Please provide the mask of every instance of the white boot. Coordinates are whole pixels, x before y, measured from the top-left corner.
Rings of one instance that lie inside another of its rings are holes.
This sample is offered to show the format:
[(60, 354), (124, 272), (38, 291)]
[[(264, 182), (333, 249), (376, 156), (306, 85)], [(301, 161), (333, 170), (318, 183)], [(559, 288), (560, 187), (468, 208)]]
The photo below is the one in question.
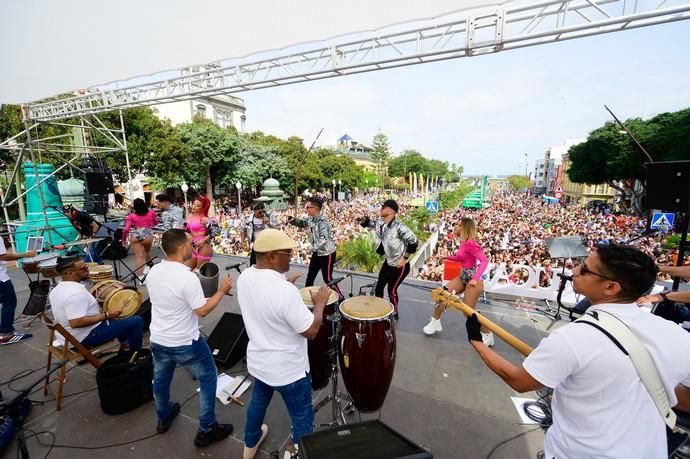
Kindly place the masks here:
[(267, 436), (268, 432), (268, 428), (267, 424), (262, 424), (261, 429), (262, 433), (260, 438), (256, 445), (252, 448), (244, 447), (243, 459), (253, 459), (257, 452), (259, 447)]
[(432, 316), (429, 323), (423, 328), (423, 332), (427, 335), (432, 335), (437, 332), (441, 332), (443, 330), (442, 328), (441, 321), (440, 319), (436, 319)]
[(494, 336), (492, 332), (487, 333), (481, 332), (482, 340), (485, 345), (489, 347), (494, 346)]

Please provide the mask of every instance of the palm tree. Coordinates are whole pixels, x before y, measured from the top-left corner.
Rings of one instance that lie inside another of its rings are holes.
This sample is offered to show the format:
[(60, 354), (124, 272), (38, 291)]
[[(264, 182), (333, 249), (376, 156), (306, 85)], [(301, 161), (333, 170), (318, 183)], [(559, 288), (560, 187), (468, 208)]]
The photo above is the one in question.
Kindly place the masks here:
[(338, 255), (344, 264), (353, 267), (357, 270), (367, 272), (374, 272), (379, 271), (383, 258), (375, 252), (377, 248), (373, 237), (369, 235), (363, 235), (353, 239), (349, 240), (341, 244), (338, 249)]

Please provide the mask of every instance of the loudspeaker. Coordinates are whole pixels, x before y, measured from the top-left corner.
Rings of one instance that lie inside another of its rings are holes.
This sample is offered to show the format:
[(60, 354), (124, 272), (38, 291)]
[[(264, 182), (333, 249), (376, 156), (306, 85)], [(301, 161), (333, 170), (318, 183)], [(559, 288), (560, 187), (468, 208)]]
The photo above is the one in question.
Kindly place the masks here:
[(148, 298), (143, 301), (139, 309), (135, 315), (142, 317), (144, 323), (143, 330), (145, 331), (149, 331), (152, 317), (151, 316), (151, 302)]
[(433, 455), (400, 434), (379, 420), (372, 420), (344, 425), (311, 433), (301, 437), (299, 449), (300, 459), (349, 459), (353, 458), (362, 459), (424, 459), (433, 458)]
[(646, 163), (647, 173), (647, 182), (646, 209), (655, 209), (674, 212), (686, 212), (690, 210), (690, 161), (668, 161), (664, 162)]
[(213, 331), (207, 341), (212, 353), (214, 359), (218, 366), (225, 368), (231, 368), (242, 359), (246, 356), (246, 351), (249, 339), (247, 335), (242, 316), (239, 314), (225, 312)]
[(104, 172), (85, 172), (85, 176), (86, 186), (89, 194), (105, 195), (109, 193), (114, 193), (113, 175), (106, 171)]

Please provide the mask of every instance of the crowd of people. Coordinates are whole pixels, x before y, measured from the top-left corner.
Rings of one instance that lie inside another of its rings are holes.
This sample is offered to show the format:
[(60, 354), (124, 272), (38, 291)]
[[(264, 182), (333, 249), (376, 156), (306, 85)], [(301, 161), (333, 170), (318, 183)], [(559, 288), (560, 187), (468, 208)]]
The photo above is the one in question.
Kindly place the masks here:
[[(521, 284), (527, 280), (527, 270), (513, 270), (513, 265), (542, 266), (545, 273), (540, 279), (540, 286), (550, 286), (552, 272), (564, 265), (568, 269), (573, 268), (574, 260), (551, 257), (545, 243), (549, 237), (580, 236), (589, 249), (601, 243), (612, 243), (625, 242), (644, 233), (646, 220), (633, 216), (617, 215), (601, 209), (587, 209), (578, 205), (552, 204), (535, 197), (530, 198), (521, 193), (507, 192), (498, 192), (493, 195), (490, 207), (482, 209), (459, 209), (441, 214), (439, 225), (440, 234), (436, 253), (428, 259), (419, 276), (424, 280), (441, 281), (444, 266), (438, 260), (453, 254), (459, 243), (452, 231), (454, 225), (463, 217), (470, 217), (477, 221), (479, 234), (478, 241), (485, 251), (489, 260), (489, 278), (498, 265), (505, 264), (510, 283)], [(671, 262), (670, 257), (663, 250), (659, 238), (655, 236), (644, 236), (630, 243), (651, 255), (662, 265)], [(660, 278), (665, 279), (666, 274), (660, 274)]]

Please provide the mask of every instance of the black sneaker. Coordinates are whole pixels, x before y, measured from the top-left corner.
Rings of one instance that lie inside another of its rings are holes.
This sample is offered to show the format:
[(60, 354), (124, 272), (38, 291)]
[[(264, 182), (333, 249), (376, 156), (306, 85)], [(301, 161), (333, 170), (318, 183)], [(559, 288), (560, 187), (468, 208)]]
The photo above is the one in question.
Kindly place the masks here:
[(157, 431), (160, 434), (167, 432), (171, 425), (173, 421), (178, 415), (181, 407), (180, 403), (175, 403), (173, 404), (171, 413), (168, 419), (165, 421), (158, 420)]
[(204, 447), (214, 442), (222, 440), (228, 437), (233, 431), (233, 424), (222, 424), (216, 423), (209, 431), (205, 432), (198, 432), (195, 438), (194, 443), (197, 447)]

